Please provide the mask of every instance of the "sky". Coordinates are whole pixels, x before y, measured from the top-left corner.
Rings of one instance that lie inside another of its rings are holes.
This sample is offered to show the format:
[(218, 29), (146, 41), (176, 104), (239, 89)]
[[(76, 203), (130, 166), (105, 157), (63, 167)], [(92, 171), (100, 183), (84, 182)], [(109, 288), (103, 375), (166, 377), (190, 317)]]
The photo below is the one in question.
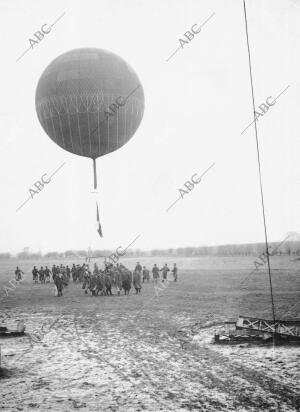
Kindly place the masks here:
[[(0, 156), (1, 213), (0, 218), (0, 252), (16, 253), (26, 247), (33, 251), (62, 251), (72, 249), (110, 249), (127, 246), (138, 236), (132, 247), (144, 249), (259, 242), (264, 238), (254, 125), (242, 132), (253, 119), (253, 114), (243, 4), (243, 0), (98, 0), (20, 1), (2, 0), (0, 4), (1, 57)], [(300, 185), (299, 68), (300, 0), (246, 0), (250, 46), (256, 108), (284, 92), (257, 122), (268, 237), (270, 241), (281, 241), (289, 231), (300, 231)], [(119, 150), (97, 159), (99, 193), (93, 193), (92, 160), (71, 154), (54, 143), (42, 129), (35, 111), (35, 90), (41, 74), (52, 60), (69, 50), (83, 47), (94, 47), (109, 50), (125, 59), (134, 69), (141, 81), (145, 96), (145, 113), (139, 128), (130, 141)], [(50, 175), (62, 165), (48, 185), (17, 211), (20, 206), (30, 195), (29, 190), (45, 174)], [(50, 25), (63, 15), (41, 41), (16, 61), (30, 45), (29, 40), (45, 24)], [(168, 60), (192, 26), (203, 23), (212, 16), (197, 34)], [(193, 174), (202, 175), (211, 166), (199, 183), (181, 198), (180, 191)], [(101, 221), (104, 237), (100, 238), (96, 230), (95, 198), (99, 201)], [(168, 207), (179, 198), (178, 202), (167, 211)]]

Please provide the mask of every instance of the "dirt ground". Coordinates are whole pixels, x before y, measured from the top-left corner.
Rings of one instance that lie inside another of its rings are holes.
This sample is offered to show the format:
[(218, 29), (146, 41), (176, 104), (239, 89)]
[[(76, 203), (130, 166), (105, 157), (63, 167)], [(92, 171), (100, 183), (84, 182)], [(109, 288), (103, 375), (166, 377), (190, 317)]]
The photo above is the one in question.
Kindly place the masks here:
[[(72, 411), (76, 409), (83, 411), (258, 411), (300, 411), (300, 346), (281, 347), (245, 345), (222, 347), (212, 344), (214, 331), (222, 321), (244, 315), (271, 318), (268, 280), (265, 268), (249, 276), (254, 267), (252, 257), (202, 258), (139, 258), (140, 262), (151, 268), (154, 263), (171, 265), (175, 260), (179, 268), (179, 282), (170, 281), (156, 289), (153, 283), (143, 284), (141, 295), (135, 295), (132, 290), (130, 296), (94, 297), (84, 294), (80, 284), (70, 284), (61, 298), (53, 296), (53, 284), (33, 285), (31, 271), (33, 264), (53, 266), (54, 261), (32, 262), (17, 262), (25, 273), (25, 280), (5, 295), (4, 288), (13, 277), (14, 261), (0, 262), (0, 322), (13, 325), (16, 320), (24, 319), (27, 335), (20, 338), (1, 339), (2, 377), (0, 381), (0, 411)], [(274, 257), (272, 263), (277, 318), (300, 317), (300, 283), (299, 278), (300, 262), (287, 257)], [(123, 263), (130, 268), (134, 267), (137, 259), (123, 259)]]

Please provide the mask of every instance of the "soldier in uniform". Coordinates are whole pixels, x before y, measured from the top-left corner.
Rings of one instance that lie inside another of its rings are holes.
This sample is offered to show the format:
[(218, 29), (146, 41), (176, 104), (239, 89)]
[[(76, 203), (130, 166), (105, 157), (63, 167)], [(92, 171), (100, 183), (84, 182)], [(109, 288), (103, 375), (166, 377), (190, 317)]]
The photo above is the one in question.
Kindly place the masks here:
[(134, 271), (141, 273), (142, 273), (142, 267), (138, 261), (137, 263)]
[(97, 263), (96, 264), (95, 262), (94, 267), (93, 273), (97, 275), (99, 274), (99, 269)]
[(115, 279), (115, 283), (117, 291), (117, 294), (120, 295), (122, 288), (122, 270), (119, 264), (116, 265)]
[(82, 283), (84, 280), (85, 267), (84, 263), (81, 267), (78, 263), (77, 266), (77, 276), (78, 282)]
[(175, 263), (174, 266), (172, 270), (172, 271), (174, 278), (174, 282), (177, 282), (178, 276), (178, 269)]
[(157, 280), (159, 277), (159, 267), (158, 269), (157, 264), (154, 264), (154, 266), (152, 270), (153, 278), (154, 282), (157, 282)]
[(77, 279), (76, 274), (77, 270), (75, 266), (75, 264), (73, 264), (71, 270), (71, 275), (74, 283), (76, 283)]
[(56, 287), (57, 287), (58, 294), (56, 295), (59, 297), (64, 295), (62, 293), (63, 289), (63, 284), (62, 275), (61, 273), (57, 273), (55, 276), (54, 282)]
[(136, 291), (136, 295), (137, 294), (141, 292), (142, 285), (141, 287), (141, 273), (139, 271), (135, 270), (133, 274), (133, 285)]
[(42, 285), (43, 282), (44, 284), (45, 282), (45, 275), (44, 270), (42, 265), (39, 271), (39, 279)]
[(90, 278), (91, 280), (90, 271), (89, 273), (88, 269), (84, 269), (83, 282), (82, 289), (86, 289), (85, 290), (86, 295), (88, 293), (88, 289), (90, 284)]
[(150, 279), (150, 273), (148, 269), (146, 269), (145, 265), (143, 268), (143, 273), (142, 271), (143, 277), (143, 283), (144, 283), (146, 279), (148, 283)]
[(71, 276), (71, 271), (68, 265), (66, 267), (66, 274), (68, 278), (69, 281)]
[(57, 269), (55, 265), (56, 264), (53, 264), (52, 269), (52, 277), (54, 282), (55, 277), (57, 273)]
[(162, 282), (165, 282), (163, 281), (167, 280), (167, 274), (169, 270), (170, 272), (170, 270), (167, 265), (166, 263), (163, 268), (159, 270), (162, 271), (163, 277)]
[(16, 281), (20, 281), (22, 278), (22, 274), (23, 274), (25, 273), (21, 271), (17, 265), (15, 272), (15, 277)]
[(38, 275), (39, 273), (37, 268), (36, 267), (35, 265), (32, 271), (33, 279), (34, 284), (35, 283), (38, 283)]
[(51, 273), (50, 269), (46, 266), (44, 271), (45, 277), (45, 281), (48, 283), (50, 283), (50, 273)]
[(111, 273), (109, 272), (107, 273), (106, 273), (104, 278), (105, 290), (107, 295), (112, 295), (112, 282)]
[(124, 265), (120, 265), (122, 272), (122, 286), (125, 295), (129, 295), (130, 289), (131, 289), (132, 279), (132, 273), (127, 269), (126, 269)]

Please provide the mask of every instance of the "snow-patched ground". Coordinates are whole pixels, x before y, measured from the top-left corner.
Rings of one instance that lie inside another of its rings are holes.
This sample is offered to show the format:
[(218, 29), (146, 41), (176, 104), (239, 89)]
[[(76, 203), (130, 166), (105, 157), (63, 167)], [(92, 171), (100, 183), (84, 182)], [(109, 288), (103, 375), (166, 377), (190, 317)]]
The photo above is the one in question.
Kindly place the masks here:
[[(27, 337), (1, 340), (2, 362), (12, 374), (1, 381), (1, 408), (5, 411), (47, 411), (68, 411), (76, 409), (83, 411), (225, 411), (297, 411), (297, 399), (299, 384), (299, 348), (288, 348), (224, 346), (211, 345), (214, 327), (190, 331), (188, 325), (173, 334), (157, 329), (157, 322), (162, 323), (168, 321), (160, 310), (154, 317), (135, 317), (113, 312), (66, 315), (24, 314), (28, 317), (27, 328), (31, 333), (40, 332), (43, 324), (44, 333), (39, 344), (37, 338), (31, 339)], [(51, 329), (48, 327), (57, 319)]]
[[(269, 319), (271, 314), (267, 274), (263, 270), (248, 276), (253, 267), (253, 257), (203, 258), (175, 258), (180, 269), (179, 282), (160, 285), (159, 294), (152, 283), (144, 284), (141, 295), (102, 297), (92, 297), (84, 294), (81, 285), (69, 285), (61, 299), (52, 295), (53, 284), (33, 285), (30, 273), (34, 262), (21, 262), (20, 266), (28, 274), (26, 279), (1, 302), (0, 321), (5, 323), (23, 319), (30, 337), (0, 339), (3, 366), (8, 370), (0, 372), (0, 411), (8, 412), (17, 411), (106, 411), (125, 412), (148, 411), (259, 412), (263, 411), (283, 412), (300, 410), (299, 389), (299, 347), (273, 347), (238, 346), (228, 347), (211, 344), (215, 328), (225, 319), (235, 319), (240, 314)], [(274, 287), (278, 315), (282, 317), (286, 313), (299, 319), (299, 261), (291, 262), (286, 258), (276, 257), (272, 258)], [(0, 288), (8, 284), (11, 262), (0, 266)], [(161, 266), (165, 263), (172, 264), (173, 258), (159, 260), (155, 257), (143, 259), (143, 264), (151, 268), (155, 262)], [(137, 261), (128, 259), (124, 264), (132, 269)], [(248, 275), (242, 289), (239, 285)], [(42, 261), (45, 266), (53, 263)]]

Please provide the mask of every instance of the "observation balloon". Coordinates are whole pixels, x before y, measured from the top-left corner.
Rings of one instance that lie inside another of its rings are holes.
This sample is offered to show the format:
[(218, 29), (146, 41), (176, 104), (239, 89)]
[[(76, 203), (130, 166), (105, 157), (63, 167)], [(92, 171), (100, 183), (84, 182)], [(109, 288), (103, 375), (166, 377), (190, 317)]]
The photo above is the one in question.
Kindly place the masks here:
[(92, 158), (94, 167), (94, 187), (97, 188), (96, 171), (96, 159), (120, 148), (133, 136), (139, 126), (143, 116), (144, 108), (144, 96), (143, 89), (138, 77), (132, 68), (120, 57), (108, 51), (94, 48), (83, 48), (72, 50), (63, 54), (52, 61), (42, 74), (37, 85), (35, 103), (38, 118), (44, 130), (50, 138), (62, 148), (74, 154)]

